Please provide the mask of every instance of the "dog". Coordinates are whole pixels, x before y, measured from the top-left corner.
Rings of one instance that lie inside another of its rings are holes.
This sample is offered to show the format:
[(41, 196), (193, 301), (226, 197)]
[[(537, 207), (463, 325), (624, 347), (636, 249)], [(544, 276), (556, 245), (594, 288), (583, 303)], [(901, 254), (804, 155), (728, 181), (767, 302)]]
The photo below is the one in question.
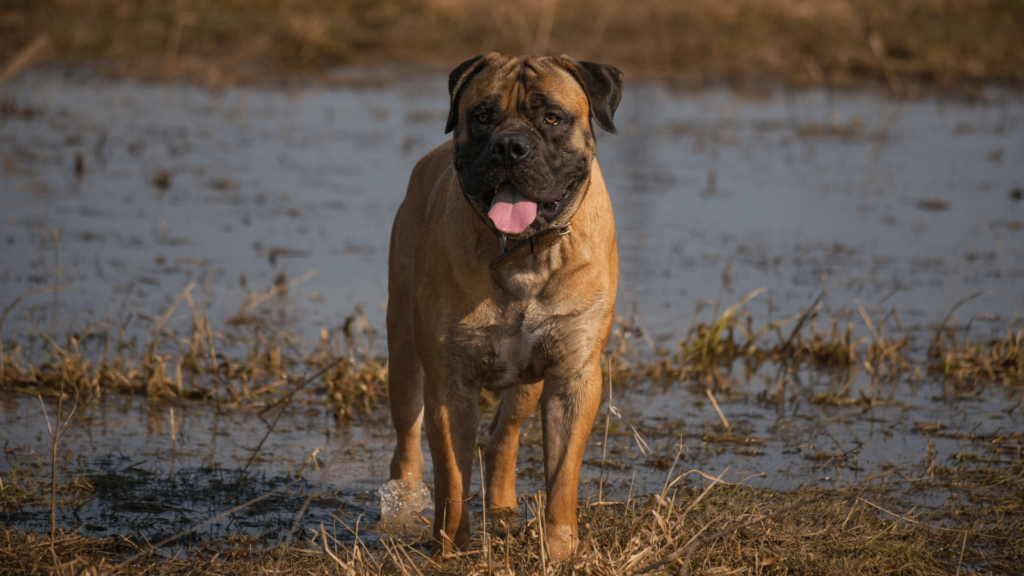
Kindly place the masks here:
[(491, 53), (464, 62), (449, 74), (450, 110), (445, 131), (454, 137), (427, 154), (415, 166), (392, 229), (389, 259), (388, 329), (390, 410), (398, 438), (389, 473), (392, 480), (421, 481), (424, 467), (419, 434), (425, 423), (435, 479), (434, 551), (444, 556), (465, 548), (470, 538), (468, 498), (480, 418), (480, 388), (500, 392), (500, 403), (489, 430), (483, 473), (489, 514), (516, 512), (516, 463), (520, 428), (539, 402), (541, 408), (546, 495), (544, 531), (548, 556), (555, 561), (569, 557), (578, 542), (577, 499), (583, 452), (599, 406), (602, 387), (601, 356), (612, 328), (618, 276), (618, 258), (612, 206), (597, 160), (594, 124), (615, 135), (613, 117), (622, 95), (622, 73), (615, 67), (562, 57), (508, 56)]

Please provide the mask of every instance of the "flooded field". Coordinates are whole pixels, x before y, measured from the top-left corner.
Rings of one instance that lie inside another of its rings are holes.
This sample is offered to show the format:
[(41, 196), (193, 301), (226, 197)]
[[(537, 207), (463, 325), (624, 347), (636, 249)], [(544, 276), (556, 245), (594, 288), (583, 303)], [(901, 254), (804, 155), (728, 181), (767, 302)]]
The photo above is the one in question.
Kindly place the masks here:
[[(443, 74), (398, 81), (398, 72), (348, 72), (364, 88), (294, 90), (228, 89), (218, 92), (187, 85), (101, 81), (75, 69), (28, 73), (3, 88), (3, 258), (0, 293), (5, 302), (36, 286), (65, 285), (63, 292), (27, 301), (4, 324), (9, 334), (28, 333), (24, 312), (52, 331), (76, 331), (124, 310), (158, 315), (190, 281), (211, 318), (226, 319), (237, 312), (251, 292), (262, 293), (278, 283), (317, 273), (290, 293), (286, 309), (297, 328), (313, 334), (336, 325), (361, 303), (374, 326), (382, 326), (389, 228), (415, 160), (445, 140), (446, 90)], [(993, 88), (980, 103), (937, 100), (892, 101), (878, 94), (774, 91), (748, 95), (721, 90), (678, 94), (665, 84), (630, 84), (617, 115), (622, 135), (599, 134), (599, 157), (615, 206), (621, 261), (620, 313), (635, 304), (649, 332), (667, 340), (688, 327), (697, 302), (717, 297), (728, 269), (727, 297), (736, 299), (763, 285), (770, 293), (750, 303), (755, 314), (774, 317), (802, 310), (826, 283), (851, 282), (828, 297), (834, 308), (856, 299), (872, 309), (880, 303), (899, 309), (906, 326), (935, 325), (962, 298), (980, 290), (989, 293), (958, 311), (962, 318), (985, 312), (978, 325), (1016, 323), (1024, 297), (1024, 165), (1024, 104), (1018, 94)]]
[[(683, 485), (702, 486), (708, 477), (774, 490), (843, 485), (898, 466), (915, 478), (936, 467), (1019, 467), (1024, 436), (1024, 385), (1019, 374), (952, 381), (927, 356), (937, 330), (950, 329), (960, 341), (985, 342), (1024, 330), (1024, 98), (993, 86), (974, 102), (933, 98), (899, 101), (873, 92), (682, 90), (654, 82), (628, 84), (616, 120), (621, 135), (598, 134), (598, 155), (614, 203), (621, 264), (615, 355), (614, 417), (603, 406), (587, 449), (582, 495), (618, 499), (662, 491), (683, 472)], [(182, 382), (180, 357), (201, 309), (213, 353), (214, 373), (198, 384), (227, 395), (234, 357), (257, 357), (261, 331), (285, 342), (283, 354), (300, 359), (345, 341), (364, 361), (386, 357), (383, 333), (389, 227), (415, 160), (445, 139), (446, 76), (398, 69), (337, 71), (350, 88), (208, 88), (103, 80), (81, 70), (54, 67), (28, 72), (0, 88), (0, 298), (4, 354), (40, 366), (79, 346), (93, 361), (163, 350), (154, 379)], [(151, 544), (201, 524), (197, 538), (242, 534), (272, 543), (328, 524), (343, 542), (353, 538), (336, 523), (371, 525), (380, 517), (375, 490), (386, 481), (393, 438), (381, 393), (359, 396), (366, 408), (341, 414), (324, 399), (334, 389), (316, 383), (277, 410), (279, 395), (321, 365), (287, 366), (290, 377), (273, 378), (212, 402), (106, 394), (81, 409), (60, 441), (61, 527), (96, 536), (120, 534)], [(742, 300), (735, 313), (749, 319), (763, 349), (787, 340), (810, 316), (824, 334), (832, 321), (865, 356), (840, 366), (732, 359), (712, 376), (662, 377), (638, 368), (675, 353), (677, 342)], [(0, 401), (1, 480), (47, 496), (3, 506), (4, 523), (42, 531), (49, 527), (50, 427), (58, 406), (52, 396), (8, 393)], [(538, 422), (529, 422), (524, 433), (518, 488), (531, 494), (544, 486)], [(946, 525), (940, 510), (967, 493), (900, 487), (904, 505), (934, 512), (933, 522)], [(276, 489), (262, 504), (214, 517)]]

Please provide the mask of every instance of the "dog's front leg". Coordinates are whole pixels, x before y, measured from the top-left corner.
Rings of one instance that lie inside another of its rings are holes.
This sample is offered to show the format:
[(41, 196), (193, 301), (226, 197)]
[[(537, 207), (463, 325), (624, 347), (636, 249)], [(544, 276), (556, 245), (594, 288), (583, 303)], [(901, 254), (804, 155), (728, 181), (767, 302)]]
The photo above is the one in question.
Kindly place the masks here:
[(498, 411), (492, 422), (485, 455), (486, 506), (488, 514), (505, 515), (515, 515), (517, 505), (516, 488), (516, 468), (521, 427), (537, 405), (543, 389), (543, 382), (518, 385), (502, 392)]
[(425, 415), (426, 430), (434, 469), (435, 487), (435, 517), (433, 535), (437, 552), (445, 556), (454, 549), (465, 549), (470, 539), (468, 504), (474, 449), (480, 419), (479, 408), (479, 387), (443, 378), (427, 378), (424, 391)]
[(584, 367), (581, 373), (565, 379), (547, 379), (541, 399), (547, 500), (545, 516), (545, 533), (548, 553), (553, 562), (564, 559), (572, 553), (578, 540), (577, 509), (579, 479), (584, 449), (600, 402), (602, 380), (599, 356)]

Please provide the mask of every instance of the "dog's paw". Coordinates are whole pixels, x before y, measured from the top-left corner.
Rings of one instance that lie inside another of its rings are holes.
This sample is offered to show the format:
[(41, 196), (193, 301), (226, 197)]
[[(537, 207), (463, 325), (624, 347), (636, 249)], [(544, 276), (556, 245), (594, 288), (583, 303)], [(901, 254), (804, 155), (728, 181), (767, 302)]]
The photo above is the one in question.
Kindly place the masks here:
[(430, 523), (421, 513), (424, 509), (433, 508), (433, 500), (430, 492), (426, 485), (420, 480), (406, 480), (391, 480), (379, 489), (378, 493), (381, 498), (381, 520), (378, 526), (382, 530), (397, 535), (419, 537), (429, 534), (430, 530)]
[(573, 535), (572, 530), (569, 526), (563, 525), (549, 525), (545, 527), (546, 533), (546, 546), (549, 558), (553, 562), (558, 562), (564, 560), (574, 553), (577, 543), (577, 538)]

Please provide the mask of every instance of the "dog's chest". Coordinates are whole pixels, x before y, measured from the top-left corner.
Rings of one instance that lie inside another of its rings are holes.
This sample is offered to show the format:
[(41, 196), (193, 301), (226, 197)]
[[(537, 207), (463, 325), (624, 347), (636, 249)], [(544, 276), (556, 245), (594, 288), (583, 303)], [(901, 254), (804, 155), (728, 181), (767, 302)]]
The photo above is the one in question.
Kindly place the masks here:
[(486, 314), (469, 316), (450, 330), (446, 352), (453, 365), (458, 366), (461, 378), (468, 383), (475, 382), (490, 390), (501, 390), (517, 384), (539, 380), (552, 370), (561, 367), (566, 360), (563, 347), (557, 342), (562, 326), (569, 318), (554, 315), (549, 308), (534, 301), (527, 303), (518, 303), (488, 310)]

